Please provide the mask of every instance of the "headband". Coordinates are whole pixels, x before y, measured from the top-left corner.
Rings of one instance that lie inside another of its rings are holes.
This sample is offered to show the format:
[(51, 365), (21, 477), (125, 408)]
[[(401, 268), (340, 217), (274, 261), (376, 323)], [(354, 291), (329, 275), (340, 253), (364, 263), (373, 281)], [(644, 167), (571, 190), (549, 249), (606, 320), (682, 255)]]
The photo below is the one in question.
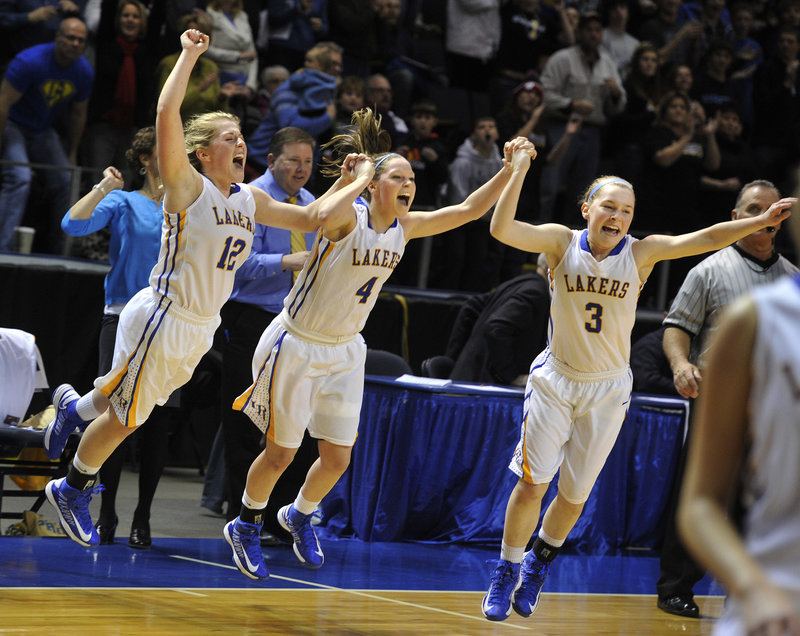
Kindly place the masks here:
[(398, 153), (389, 153), (385, 155), (375, 163), (375, 170), (387, 159), (394, 156), (399, 156), (397, 157), (403, 156)]
[(589, 201), (599, 189), (607, 185), (617, 183), (626, 185), (633, 190), (633, 186), (627, 181), (621, 178), (617, 177), (610, 177), (610, 178), (602, 180), (595, 185), (590, 191), (586, 200)]

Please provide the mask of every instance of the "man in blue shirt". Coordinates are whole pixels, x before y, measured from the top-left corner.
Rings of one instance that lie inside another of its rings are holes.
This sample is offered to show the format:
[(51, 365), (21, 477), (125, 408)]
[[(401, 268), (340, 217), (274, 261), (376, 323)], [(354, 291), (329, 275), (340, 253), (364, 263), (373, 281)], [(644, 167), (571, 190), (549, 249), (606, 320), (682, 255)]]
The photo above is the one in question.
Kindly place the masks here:
[[(87, 34), (86, 26), (80, 18), (71, 17), (62, 20), (53, 43), (34, 46), (20, 52), (10, 63), (0, 87), (0, 130), (2, 134), (2, 159), (10, 162), (50, 164), (56, 166), (71, 166), (75, 164), (78, 146), (85, 126), (88, 100), (92, 87), (93, 69), (83, 57)], [(0, 250), (9, 250), (12, 245), (14, 229), (21, 221), (27, 204), (31, 180), (31, 170), (28, 166), (3, 164), (0, 168)], [(51, 212), (49, 223), (50, 251), (59, 253), (62, 240), (60, 221), (69, 206), (71, 174), (70, 170), (42, 170)], [(68, 113), (69, 149), (66, 153), (53, 124)]]
[[(231, 409), (233, 401), (252, 381), (252, 355), (263, 331), (283, 308), (283, 301), (293, 285), (292, 273), (301, 270), (313, 244), (315, 233), (305, 234), (305, 250), (293, 252), (290, 231), (256, 224), (251, 254), (237, 272), (233, 292), (221, 312), (224, 337), (222, 371), (222, 427), (225, 451), (225, 473), (227, 478), (228, 518), (233, 519), (238, 513), (249, 466), (259, 453), (261, 433), (243, 413)], [(261, 188), (277, 201), (287, 201), (306, 206), (316, 198), (304, 187), (313, 172), (314, 137), (298, 127), (285, 127), (272, 136), (271, 151), (267, 156), (268, 170), (249, 185)], [(290, 537), (277, 523), (277, 509), (293, 498), (309, 467), (316, 457), (316, 445), (303, 442), (292, 465), (282, 476), (273, 492), (263, 528), (277, 537)], [(285, 498), (281, 496), (281, 484), (288, 493)]]

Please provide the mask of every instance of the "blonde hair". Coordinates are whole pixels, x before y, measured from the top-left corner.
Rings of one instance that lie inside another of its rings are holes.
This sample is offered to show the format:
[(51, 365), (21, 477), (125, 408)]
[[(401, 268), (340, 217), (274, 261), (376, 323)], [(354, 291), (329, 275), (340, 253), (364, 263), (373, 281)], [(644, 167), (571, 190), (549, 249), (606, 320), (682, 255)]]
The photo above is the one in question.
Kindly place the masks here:
[(617, 185), (628, 188), (635, 196), (634, 188), (631, 183), (624, 179), (613, 175), (605, 175), (597, 178), (590, 184), (579, 201), (579, 204), (585, 203), (589, 204), (596, 196), (601, 189), (608, 185)]
[(209, 147), (211, 141), (218, 132), (220, 120), (232, 122), (240, 128), (240, 121), (238, 117), (225, 111), (213, 111), (192, 116), (184, 126), (184, 132), (185, 148), (192, 166), (201, 172), (201, 164), (196, 155), (197, 150)]
[(392, 144), (390, 134), (386, 131), (381, 129), (381, 116), (374, 113), (369, 107), (353, 112), (350, 126), (346, 127), (343, 133), (338, 134), (325, 144), (321, 148), (331, 150), (331, 156), (323, 156), (321, 172), (324, 176), (335, 178), (339, 176), (344, 159), (348, 153), (362, 153), (368, 155), (376, 164), (373, 180), (376, 180), (385, 169), (385, 165), (381, 166), (382, 160), (388, 156)]
[(138, 9), (140, 16), (140, 26), (137, 39), (141, 40), (145, 38), (147, 34), (148, 8), (139, 0), (120, 0), (118, 4), (115, 19), (115, 29), (118, 34), (121, 30), (121, 20), (123, 9), (128, 5), (133, 5)]

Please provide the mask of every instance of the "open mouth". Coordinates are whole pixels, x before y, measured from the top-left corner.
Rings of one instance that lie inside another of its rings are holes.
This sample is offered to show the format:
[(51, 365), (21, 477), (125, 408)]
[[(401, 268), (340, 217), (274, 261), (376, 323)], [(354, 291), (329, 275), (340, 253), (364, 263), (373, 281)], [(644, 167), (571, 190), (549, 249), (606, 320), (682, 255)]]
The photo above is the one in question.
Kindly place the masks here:
[(236, 165), (240, 167), (244, 167), (244, 157), (242, 156), (238, 156), (233, 158), (233, 162), (235, 166)]
[(604, 225), (603, 227), (602, 225), (602, 231), (607, 234), (613, 235), (614, 236), (618, 236), (620, 232), (619, 228), (618, 228), (611, 226)]
[(406, 206), (410, 205), (410, 195), (398, 195), (397, 200)]

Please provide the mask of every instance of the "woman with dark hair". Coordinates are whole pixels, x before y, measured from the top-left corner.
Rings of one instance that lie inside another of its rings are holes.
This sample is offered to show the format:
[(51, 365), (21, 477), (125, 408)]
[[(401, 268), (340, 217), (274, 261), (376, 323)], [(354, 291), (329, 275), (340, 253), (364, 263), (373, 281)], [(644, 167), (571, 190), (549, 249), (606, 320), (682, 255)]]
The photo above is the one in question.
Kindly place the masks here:
[[(85, 139), (86, 163), (101, 169), (107, 165), (125, 166), (124, 149), (129, 147), (131, 136), (140, 128), (152, 123), (151, 111), (153, 92), (153, 70), (157, 62), (155, 44), (159, 30), (158, 26), (149, 21), (148, 11), (140, 0), (103, 0), (96, 42), (96, 58), (94, 82), (88, 107), (87, 128)], [(122, 168), (125, 182), (131, 183), (134, 174)]]
[(630, 182), (638, 182), (641, 175), (643, 159), (642, 141), (656, 116), (656, 109), (663, 93), (658, 48), (647, 42), (643, 42), (634, 51), (630, 64), (630, 71), (623, 84), (628, 97), (624, 111), (612, 120), (609, 141), (612, 145), (616, 172)]
[[(269, 577), (258, 538), (268, 500), (278, 478), (290, 464), (307, 430), (318, 441), (319, 457), (309, 470), (295, 501), (279, 509), (278, 522), (293, 535), (295, 556), (308, 568), (319, 568), (325, 559), (310, 521), (312, 513), (347, 468), (357, 433), (363, 389), (366, 345), (360, 333), (384, 284), (403, 255), (407, 240), (444, 232), (481, 217), (493, 205), (509, 177), (505, 166), (461, 203), (432, 211), (410, 212), (416, 190), (413, 171), (406, 157), (390, 152), (391, 140), (370, 108), (353, 114), (352, 128), (330, 140), (334, 161), (327, 168), (328, 175), (339, 174), (348, 184), (321, 200), (317, 212), (320, 228), (311, 253), (284, 303), (284, 309), (263, 332), (253, 358), (253, 384), (234, 402), (234, 409), (244, 412), (266, 435), (266, 447), (250, 465), (239, 517), (226, 524), (223, 535), (233, 550), (233, 561), (243, 574), (255, 580)], [(520, 137), (506, 145), (507, 157), (513, 148), (534, 146)]]
[[(125, 154), (129, 164), (141, 183), (141, 187), (130, 192), (122, 190), (125, 184), (120, 171), (112, 166), (105, 168), (102, 181), (96, 185), (69, 210), (62, 221), (62, 227), (68, 235), (83, 236), (107, 227), (111, 229), (109, 252), (111, 268), (105, 279), (105, 303), (99, 340), (99, 375), (105, 375), (111, 368), (119, 316), (126, 303), (141, 289), (147, 286), (150, 273), (158, 258), (163, 216), (163, 187), (159, 176), (154, 126), (140, 129), (134, 137), (131, 146)], [(130, 547), (143, 548), (151, 546), (149, 520), (151, 503), (167, 456), (167, 427), (158, 422), (160, 411), (156, 410), (146, 423), (140, 436), (141, 462), (139, 474), (139, 501), (133, 516), (129, 541)], [(100, 477), (105, 488), (102, 494), (100, 514), (96, 527), (101, 544), (113, 544), (118, 521), (115, 502), (123, 464), (128, 446), (124, 443), (101, 466)]]

